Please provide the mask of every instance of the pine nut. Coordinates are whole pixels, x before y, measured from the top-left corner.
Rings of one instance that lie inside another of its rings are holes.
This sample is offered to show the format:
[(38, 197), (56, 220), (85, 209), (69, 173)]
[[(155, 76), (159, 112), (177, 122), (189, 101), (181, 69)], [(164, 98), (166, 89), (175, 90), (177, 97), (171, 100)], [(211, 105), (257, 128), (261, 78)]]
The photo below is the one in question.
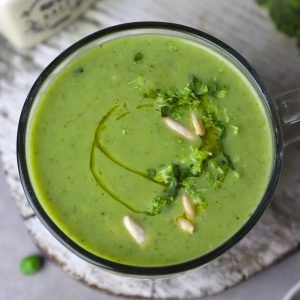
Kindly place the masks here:
[(183, 196), (182, 194), (182, 201), (183, 207), (185, 211), (187, 219), (190, 219), (188, 220), (193, 221), (196, 217), (196, 210), (190, 198), (188, 197), (184, 194)]
[(182, 217), (178, 217), (177, 220), (176, 220), (179, 227), (179, 228), (188, 233), (193, 234), (195, 229), (194, 225), (188, 220)]
[(206, 131), (204, 124), (202, 120), (202, 119), (197, 118), (196, 114), (193, 111), (191, 114), (191, 118), (193, 126), (195, 131), (198, 136), (204, 136)]
[(183, 137), (187, 139), (192, 140), (196, 138), (196, 135), (191, 131), (179, 123), (168, 117), (165, 117), (164, 120), (167, 126), (174, 131)]
[(145, 241), (145, 234), (143, 228), (138, 224), (129, 216), (125, 216), (123, 220), (125, 226), (127, 230), (135, 240), (138, 244), (143, 244)]

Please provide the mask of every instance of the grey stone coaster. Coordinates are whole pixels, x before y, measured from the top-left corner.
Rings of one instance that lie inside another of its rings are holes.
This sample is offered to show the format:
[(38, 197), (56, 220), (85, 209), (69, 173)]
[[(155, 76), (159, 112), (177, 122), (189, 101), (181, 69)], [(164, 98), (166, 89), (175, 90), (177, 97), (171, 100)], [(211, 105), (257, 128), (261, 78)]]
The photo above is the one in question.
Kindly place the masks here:
[(276, 32), (265, 11), (256, 6), (252, 0), (204, 1), (193, 0), (187, 1), (174, 0), (170, 6), (165, 0), (129, 0), (103, 0), (97, 2), (81, 19), (46, 42), (32, 49), (23, 50), (15, 49), (0, 38), (0, 152), (8, 184), (24, 222), (35, 242), (47, 255), (61, 266), (70, 275), (97, 289), (121, 295), (151, 298), (160, 298), (187, 299), (217, 293), (238, 283), (282, 258), (297, 248), (300, 242), (300, 144), (295, 144), (286, 149), (282, 176), (276, 193), (271, 205), (253, 230), (240, 242), (223, 256), (203, 267), (177, 276), (156, 280), (140, 280), (116, 275), (100, 269), (78, 258), (53, 238), (41, 224), (26, 201), (19, 179), (16, 160), (16, 136), (18, 119), (25, 98), (31, 86), (43, 68), (58, 54), (65, 48), (80, 38), (100, 28), (123, 22), (146, 20), (174, 21), (206, 31), (224, 40), (243, 54), (261, 74), (271, 92), (276, 93), (293, 88), (299, 87), (300, 69), (300, 57), (293, 41)]

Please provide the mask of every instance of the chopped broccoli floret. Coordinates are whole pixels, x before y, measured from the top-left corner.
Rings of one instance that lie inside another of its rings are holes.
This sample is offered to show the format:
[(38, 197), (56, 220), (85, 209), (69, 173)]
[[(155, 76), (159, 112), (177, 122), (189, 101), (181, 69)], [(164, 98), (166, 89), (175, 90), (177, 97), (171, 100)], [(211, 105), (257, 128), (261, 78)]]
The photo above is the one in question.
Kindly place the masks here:
[(196, 208), (198, 213), (200, 213), (205, 210), (208, 206), (208, 204), (207, 200), (201, 199), (196, 203)]
[(204, 150), (200, 150), (198, 147), (194, 146), (190, 146), (190, 151), (182, 156), (181, 163), (185, 164), (190, 166), (190, 172), (191, 172), (193, 176), (198, 176), (203, 173), (202, 172), (204, 167), (204, 163), (212, 154), (211, 152)]
[(190, 87), (194, 94), (198, 96), (203, 96), (203, 95), (208, 93), (208, 86), (200, 81), (196, 76), (192, 76), (192, 79), (190, 83)]
[[(235, 170), (233, 164), (229, 156), (225, 153), (222, 141), (226, 134), (226, 126), (218, 119), (217, 108), (212, 98), (222, 98), (227, 95), (228, 89), (224, 86), (219, 86), (215, 79), (208, 83), (204, 83), (195, 76), (192, 76), (191, 81), (181, 90), (170, 89), (166, 90), (160, 89), (151, 89), (143, 93), (144, 98), (152, 99), (155, 107), (162, 117), (169, 116), (173, 118), (180, 117), (183, 113), (196, 110), (202, 112), (202, 118), (206, 130), (205, 135), (201, 137), (201, 142), (199, 146), (192, 145), (173, 163), (159, 170), (153, 169), (148, 169), (148, 176), (165, 186), (161, 195), (154, 198), (151, 206), (148, 210), (149, 215), (154, 215), (160, 213), (163, 208), (173, 203), (181, 190), (200, 201), (203, 197), (203, 190), (199, 189), (199, 177), (205, 174), (210, 184), (219, 189), (224, 181), (229, 169)], [(202, 201), (199, 205), (203, 210), (207, 203)]]
[(182, 187), (183, 191), (190, 195), (194, 199), (202, 199), (203, 195), (202, 196), (202, 192), (197, 184), (198, 182), (198, 178), (196, 177), (187, 177), (186, 179), (182, 181)]
[(144, 56), (142, 53), (138, 52), (137, 52), (134, 57), (134, 62), (136, 63), (142, 60)]
[[(219, 86), (215, 80), (209, 83), (204, 83), (195, 76), (192, 76), (191, 81), (183, 89), (179, 90), (174, 89), (170, 89), (163, 91), (160, 89), (150, 89), (143, 92), (143, 98), (154, 99), (154, 105), (156, 109), (162, 117), (170, 116), (176, 119), (180, 118), (182, 114), (189, 110), (199, 110), (203, 107), (202, 102), (205, 97), (207, 98), (207, 95), (211, 95), (217, 98), (223, 98), (227, 95), (228, 89), (224, 86)], [(206, 106), (209, 111), (211, 103), (203, 106)]]
[(158, 196), (153, 199), (151, 206), (148, 210), (148, 214), (153, 216), (159, 214), (164, 207), (167, 206), (168, 202), (167, 199), (166, 199), (162, 197)]
[(219, 188), (223, 183), (227, 174), (229, 167), (228, 162), (225, 160), (218, 161), (216, 160), (209, 160), (207, 166), (207, 170), (206, 175), (208, 179), (211, 183), (213, 185), (217, 188)]

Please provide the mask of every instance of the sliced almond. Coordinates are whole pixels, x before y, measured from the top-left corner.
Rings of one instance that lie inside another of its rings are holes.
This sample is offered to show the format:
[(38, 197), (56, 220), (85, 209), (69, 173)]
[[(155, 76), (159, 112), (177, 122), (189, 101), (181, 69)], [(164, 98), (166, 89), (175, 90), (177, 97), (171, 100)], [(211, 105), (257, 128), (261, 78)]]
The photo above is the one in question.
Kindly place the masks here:
[(127, 230), (135, 240), (138, 244), (143, 244), (145, 241), (145, 234), (143, 228), (138, 224), (129, 216), (125, 216), (123, 220), (125, 226)]
[(192, 140), (196, 138), (196, 135), (191, 131), (179, 123), (168, 117), (165, 117), (164, 120), (167, 126), (174, 131), (183, 137), (187, 139)]
[(179, 227), (179, 228), (188, 233), (193, 234), (195, 230), (195, 228), (193, 224), (188, 220), (182, 217), (178, 217), (176, 220)]
[(202, 120), (203, 119), (198, 118), (194, 112), (191, 113), (191, 118), (193, 126), (195, 131), (198, 136), (204, 136), (206, 131), (204, 124)]
[(191, 220), (191, 221), (195, 219), (196, 217), (196, 210), (193, 203), (192, 204), (192, 200), (184, 194), (183, 196), (182, 194), (182, 204), (186, 214), (187, 219)]

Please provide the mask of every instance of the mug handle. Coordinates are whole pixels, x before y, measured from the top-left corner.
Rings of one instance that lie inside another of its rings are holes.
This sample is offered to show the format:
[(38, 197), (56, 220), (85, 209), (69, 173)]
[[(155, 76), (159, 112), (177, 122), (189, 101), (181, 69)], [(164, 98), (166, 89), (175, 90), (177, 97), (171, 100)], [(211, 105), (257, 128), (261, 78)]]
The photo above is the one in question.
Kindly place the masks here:
[(275, 103), (277, 107), (282, 124), (283, 134), (284, 146), (288, 145), (299, 140), (300, 140), (300, 89), (296, 89), (280, 94), (275, 97)]

